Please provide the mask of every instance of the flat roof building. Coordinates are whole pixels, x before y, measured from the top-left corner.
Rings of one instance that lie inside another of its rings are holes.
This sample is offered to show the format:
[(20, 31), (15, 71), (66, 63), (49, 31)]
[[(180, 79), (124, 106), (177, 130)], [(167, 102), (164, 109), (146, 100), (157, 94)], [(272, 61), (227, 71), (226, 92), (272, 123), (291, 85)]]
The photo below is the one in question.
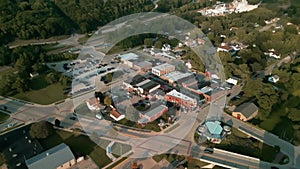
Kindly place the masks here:
[(175, 66), (168, 63), (163, 63), (165, 64), (157, 65), (159, 66), (152, 67), (152, 74), (159, 76), (161, 76), (168, 73), (175, 71)]
[(190, 109), (191, 108), (195, 108), (197, 105), (197, 100), (186, 95), (179, 92), (174, 89), (173, 90), (166, 94), (165, 97), (168, 101), (177, 103), (178, 105), (183, 106)]
[(118, 56), (121, 60), (121, 61), (132, 60), (136, 60), (140, 57), (136, 54), (134, 53), (125, 53), (127, 54), (123, 54)]
[(146, 124), (155, 120), (161, 116), (168, 111), (168, 107), (164, 105), (160, 105), (155, 108), (145, 113), (144, 114), (140, 112), (140, 120), (139, 118), (138, 123), (142, 125), (146, 125)]
[(175, 72), (171, 72), (161, 76), (162, 79), (166, 80), (170, 83), (172, 84), (176, 82), (178, 83), (178, 82), (180, 83), (182, 81), (187, 80), (191, 78), (195, 78), (194, 77), (192, 73), (184, 73), (177, 71), (173, 71)]

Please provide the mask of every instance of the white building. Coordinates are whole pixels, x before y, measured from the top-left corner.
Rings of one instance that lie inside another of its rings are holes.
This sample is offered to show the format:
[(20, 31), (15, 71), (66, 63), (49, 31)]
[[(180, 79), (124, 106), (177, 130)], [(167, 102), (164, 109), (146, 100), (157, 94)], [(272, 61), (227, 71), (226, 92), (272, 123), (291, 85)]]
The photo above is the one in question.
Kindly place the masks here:
[(273, 83), (277, 83), (279, 80), (279, 76), (277, 75), (275, 75), (268, 78), (269, 83), (270, 82)]
[(152, 68), (152, 74), (159, 76), (161, 76), (168, 73), (175, 71), (175, 66), (167, 63), (166, 63), (159, 65)]
[(90, 98), (90, 99), (86, 101), (87, 107), (92, 111), (99, 111), (101, 108), (102, 107), (98, 99), (94, 98)]

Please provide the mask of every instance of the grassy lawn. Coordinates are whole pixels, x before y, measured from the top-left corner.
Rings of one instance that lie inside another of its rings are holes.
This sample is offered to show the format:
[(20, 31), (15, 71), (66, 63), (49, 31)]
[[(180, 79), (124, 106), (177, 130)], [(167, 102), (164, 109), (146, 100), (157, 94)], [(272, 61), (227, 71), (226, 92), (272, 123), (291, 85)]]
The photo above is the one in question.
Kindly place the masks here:
[(135, 122), (128, 120), (126, 118), (116, 123), (120, 124), (135, 128), (142, 129), (151, 130), (157, 132), (161, 131), (159, 126), (158, 125), (159, 122), (158, 119), (154, 121), (149, 123), (144, 127), (141, 126), (136, 123), (138, 122)]
[[(188, 169), (195, 169), (199, 168), (199, 169), (204, 166), (209, 164), (196, 159), (188, 159), (187, 166)], [(215, 169), (215, 167), (213, 168)]]
[(258, 141), (258, 140), (252, 138), (248, 138), (248, 136), (234, 128), (232, 130), (232, 134), (227, 136), (221, 143), (222, 144), (217, 144), (207, 143), (207, 146), (213, 147), (241, 154), (249, 156), (258, 158), (264, 161), (271, 162), (274, 160), (278, 151), (275, 147), (270, 146)]
[(81, 44), (85, 44), (90, 37), (91, 36), (86, 35), (78, 39), (78, 42)]
[(40, 140), (39, 140), (41, 144), (44, 149), (48, 149), (61, 143), (65, 143), (66, 144), (70, 147), (74, 154), (89, 155), (97, 165), (101, 168), (110, 163), (111, 161), (106, 155), (106, 154), (105, 150), (100, 147), (95, 143), (87, 136), (68, 132), (59, 130), (56, 130), (56, 131), (53, 135), (46, 139)]
[(66, 98), (66, 96), (62, 93), (64, 93), (63, 86), (60, 85), (62, 84), (56, 83), (51, 85), (50, 85), (42, 89), (37, 90), (33, 90), (23, 93), (19, 93), (13, 96), (13, 97), (24, 100), (36, 103), (45, 105), (50, 104), (55, 102)]
[(36, 77), (31, 80), (30, 85), (31, 90), (23, 93), (18, 93), (13, 95), (13, 97), (24, 100), (36, 103), (45, 105), (53, 103), (66, 98), (66, 95), (64, 95), (64, 88), (68, 86), (62, 86), (60, 83), (48, 84), (45, 79), (45, 75), (41, 74), (40, 76)]
[(152, 157), (154, 161), (159, 162), (163, 159), (165, 159), (170, 163), (171, 163), (175, 160), (177, 159), (177, 160), (181, 161), (185, 159), (185, 156), (181, 155), (171, 154), (162, 154), (160, 155), (156, 155)]
[(7, 120), (10, 116), (5, 113), (4, 113), (0, 111), (0, 124)]
[(125, 160), (128, 158), (126, 157), (121, 158), (119, 161), (118, 161), (114, 163), (114, 164), (109, 167), (108, 168), (108, 169), (112, 169), (117, 166)]

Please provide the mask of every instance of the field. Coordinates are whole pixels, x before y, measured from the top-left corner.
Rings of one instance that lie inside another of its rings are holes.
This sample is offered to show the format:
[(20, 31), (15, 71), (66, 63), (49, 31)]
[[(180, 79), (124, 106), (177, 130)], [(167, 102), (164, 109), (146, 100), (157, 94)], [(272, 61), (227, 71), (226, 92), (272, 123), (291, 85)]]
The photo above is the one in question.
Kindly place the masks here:
[(70, 147), (74, 154), (89, 155), (97, 165), (101, 168), (106, 165), (110, 163), (111, 161), (106, 155), (106, 154), (105, 150), (100, 147), (95, 143), (87, 136), (68, 132), (59, 130), (55, 130), (57, 131), (51, 136), (46, 139), (42, 140), (39, 140), (41, 144), (44, 149), (48, 149), (53, 147), (61, 143), (65, 143), (66, 144)]
[(31, 102), (40, 104), (45, 105), (53, 103), (66, 98), (66, 95), (64, 95), (64, 88), (67, 86), (62, 86), (60, 83), (48, 84), (45, 79), (45, 75), (40, 75), (37, 77), (33, 78), (31, 82), (30, 83), (31, 90), (23, 93), (19, 93), (12, 95), (13, 97)]

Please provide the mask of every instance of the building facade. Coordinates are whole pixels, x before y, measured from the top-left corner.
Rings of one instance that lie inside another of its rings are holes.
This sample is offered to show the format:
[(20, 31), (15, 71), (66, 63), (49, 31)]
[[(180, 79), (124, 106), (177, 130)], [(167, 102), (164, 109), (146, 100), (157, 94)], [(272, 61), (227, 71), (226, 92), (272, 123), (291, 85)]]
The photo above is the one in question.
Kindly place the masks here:
[(161, 76), (168, 73), (175, 71), (175, 66), (167, 63), (166, 63), (153, 67), (152, 68), (152, 74), (159, 76)]

